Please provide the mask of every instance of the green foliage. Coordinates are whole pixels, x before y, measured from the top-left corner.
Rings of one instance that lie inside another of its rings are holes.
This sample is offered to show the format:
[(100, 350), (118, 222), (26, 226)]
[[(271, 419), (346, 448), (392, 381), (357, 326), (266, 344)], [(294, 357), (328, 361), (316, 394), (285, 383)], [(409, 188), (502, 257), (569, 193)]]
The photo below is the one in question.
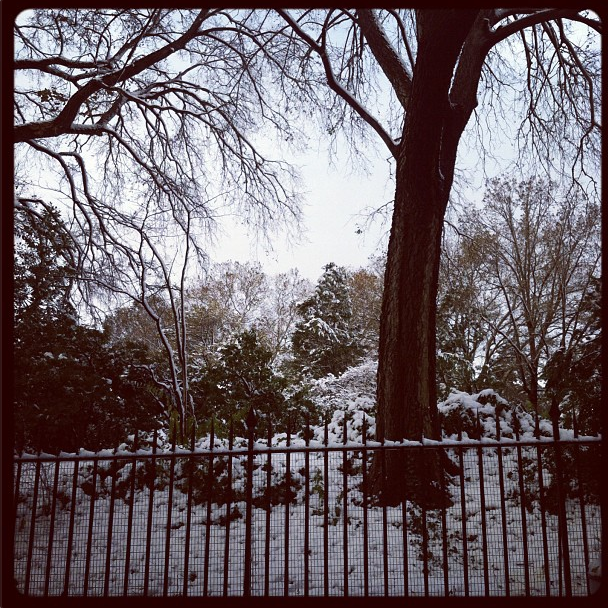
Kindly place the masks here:
[(181, 476), (177, 486), (184, 493), (191, 492), (193, 502), (197, 505), (211, 501), (217, 504), (224, 504), (228, 502), (236, 502), (244, 499), (244, 494), (231, 487), (228, 475), (228, 458), (217, 456), (213, 460), (209, 458), (201, 459), (188, 459), (182, 467)]
[(321, 377), (329, 374), (338, 375), (357, 362), (363, 353), (360, 331), (352, 326), (352, 313), (347, 274), (345, 269), (332, 263), (326, 265), (323, 274), (319, 280), (313, 295), (298, 306), (298, 312), (301, 319), (296, 325), (292, 339), (294, 363), (300, 370), (315, 377)]
[(31, 324), (40, 325), (57, 321), (61, 317), (74, 316), (74, 309), (70, 302), (70, 294), (76, 271), (69, 265), (71, 258), (70, 239), (56, 209), (49, 207), (35, 212), (28, 208), (18, 209), (15, 213), (14, 308), (15, 329)]
[(307, 399), (304, 390), (290, 390), (290, 384), (287, 378), (276, 373), (272, 366), (273, 353), (262, 343), (256, 329), (242, 331), (229, 342), (218, 349), (218, 358), (202, 367), (198, 375), (191, 380), (191, 393), (194, 400), (197, 419), (209, 419), (213, 414), (220, 423), (219, 429), (215, 429), (220, 435), (226, 432), (229, 421), (233, 419), (235, 434), (241, 435), (247, 432), (245, 420), (249, 411), (253, 407), (257, 419), (258, 429), (270, 423), (275, 431), (279, 432), (285, 429), (289, 418), (294, 418), (312, 410), (312, 402)]
[(113, 445), (136, 427), (143, 429), (151, 427), (158, 412), (158, 399), (146, 389), (149, 379), (146, 369), (134, 363), (145, 361), (145, 354), (136, 344), (124, 343), (108, 348), (103, 332), (77, 324), (70, 296), (74, 271), (64, 262), (70, 259), (69, 243), (64, 237), (65, 231), (57, 212), (45, 209), (39, 214), (16, 213), (16, 230), (14, 353), (15, 374), (14, 379), (15, 448), (50, 451), (75, 451), (82, 447), (96, 449)]

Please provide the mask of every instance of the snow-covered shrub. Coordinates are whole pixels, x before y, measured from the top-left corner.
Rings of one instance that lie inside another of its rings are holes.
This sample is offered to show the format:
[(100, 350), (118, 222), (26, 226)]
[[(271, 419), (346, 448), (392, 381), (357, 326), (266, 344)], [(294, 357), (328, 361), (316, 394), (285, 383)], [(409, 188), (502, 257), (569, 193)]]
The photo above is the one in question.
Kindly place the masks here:
[(284, 468), (279, 469), (266, 462), (259, 467), (259, 471), (264, 473), (264, 479), (265, 481), (269, 465), (271, 470), (271, 477), (270, 488), (266, 483), (254, 484), (254, 490), (253, 503), (256, 507), (267, 509), (268, 505), (289, 504), (296, 502), (298, 497), (298, 493), (302, 487), (302, 483), (298, 476), (290, 472), (289, 479)]
[[(438, 408), (443, 437), (456, 439), (461, 431), (463, 438), (479, 439), (483, 437), (497, 439), (497, 420), (500, 430), (500, 436), (507, 438), (516, 438), (516, 428), (521, 438), (534, 438), (535, 426), (536, 422), (533, 415), (526, 412), (518, 406), (512, 405), (491, 389), (487, 389), (472, 395), (459, 391), (452, 392), (445, 401), (438, 404)], [(541, 436), (552, 437), (551, 423), (545, 419), (539, 419), (539, 432)]]
[[(367, 360), (358, 365), (349, 368), (342, 374), (338, 376), (329, 375), (313, 381), (309, 394), (328, 423), (328, 442), (333, 443), (344, 443), (344, 418), (346, 415), (347, 442), (362, 442), (363, 421), (365, 418), (366, 434), (366, 439), (373, 439), (375, 433), (376, 393), (376, 383), (377, 361), (373, 360)], [(323, 424), (313, 430), (314, 439), (323, 442), (325, 430)]]
[(197, 458), (189, 458), (182, 463), (180, 474), (180, 478), (177, 482), (176, 487), (185, 494), (191, 491), (193, 504), (198, 505), (211, 501), (216, 504), (224, 504), (229, 501), (234, 502), (244, 499), (244, 492), (237, 487), (235, 483), (242, 474), (239, 459), (233, 459), (233, 468), (231, 472), (232, 484), (229, 483), (228, 470), (228, 457), (218, 456), (212, 459), (208, 457), (203, 459)]

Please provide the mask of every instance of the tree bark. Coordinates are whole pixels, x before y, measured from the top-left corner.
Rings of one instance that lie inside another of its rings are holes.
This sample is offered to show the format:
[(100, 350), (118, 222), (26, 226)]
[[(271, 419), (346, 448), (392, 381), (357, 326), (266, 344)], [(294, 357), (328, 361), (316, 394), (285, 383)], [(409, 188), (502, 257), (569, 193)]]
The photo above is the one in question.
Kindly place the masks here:
[[(380, 331), (378, 379), (378, 411), (376, 426), (378, 440), (400, 441), (404, 439), (440, 438), (436, 393), (436, 302), (443, 221), (452, 182), (456, 148), (467, 120), (462, 120), (462, 109), (451, 105), (449, 97), (450, 85), (465, 38), (476, 16), (476, 12), (458, 11), (418, 11), (419, 47), (412, 88), (396, 170), (396, 190), (391, 231), (388, 248)], [(414, 454), (398, 450), (379, 451), (374, 463), (373, 478), (374, 489), (384, 504), (397, 504), (406, 498), (433, 508), (445, 503), (447, 494), (443, 489), (443, 460), (436, 450), (423, 449)]]

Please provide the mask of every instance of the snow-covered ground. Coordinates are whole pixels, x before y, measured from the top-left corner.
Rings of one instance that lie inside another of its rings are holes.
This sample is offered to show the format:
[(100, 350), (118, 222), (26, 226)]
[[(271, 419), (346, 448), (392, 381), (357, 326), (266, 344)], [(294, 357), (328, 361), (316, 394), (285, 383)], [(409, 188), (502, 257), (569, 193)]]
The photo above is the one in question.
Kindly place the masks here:
[[(289, 452), (289, 472), (295, 497), (287, 508), (285, 502), (287, 451), (255, 454), (251, 530), (251, 593), (277, 595), (427, 595), (547, 595), (556, 595), (566, 593), (558, 532), (558, 515), (553, 511), (541, 510), (538, 498), (538, 449), (547, 463), (555, 454), (548, 438), (539, 442), (543, 447), (513, 447), (509, 412), (499, 413), (503, 442), (496, 444), (491, 421), (496, 413), (494, 405), (480, 403), (477, 396), (457, 395), (441, 406), (444, 412), (475, 408), (483, 415), (484, 439), (479, 443), (463, 434), (462, 448), (445, 448), (456, 463), (462, 454), (464, 488), (457, 474), (451, 489), (454, 505), (447, 509), (424, 512), (414, 504), (385, 508), (363, 504), (361, 450), (349, 450), (346, 477), (343, 452)], [(227, 456), (214, 456), (213, 494), (216, 500), (230, 473), (235, 499), (230, 506), (230, 526), (226, 527), (227, 504), (206, 503), (208, 476), (194, 472), (193, 501), (188, 509), (188, 473), (181, 468), (186, 459), (178, 459), (171, 487), (171, 458), (158, 454), (151, 510), (149, 485), (138, 482), (130, 505), (131, 462), (124, 461), (114, 481), (116, 500), (110, 500), (113, 477), (106, 474), (110, 461), (99, 461), (97, 473), (97, 499), (91, 504), (93, 464), (82, 454), (73, 494), (74, 462), (44, 463), (40, 469), (35, 517), (31, 506), (37, 470), (34, 461), (22, 460), (17, 509), (14, 566), (18, 588), (32, 595), (59, 594), (82, 595), (143, 595), (242, 595), (245, 568), (246, 504), (242, 497), (245, 490), (246, 455), (233, 455), (229, 472)], [(568, 546), (573, 595), (587, 595), (587, 566), (600, 557), (600, 507), (588, 500), (583, 515), (577, 493), (566, 500)], [(362, 421), (369, 418), (354, 399), (347, 410), (347, 442), (360, 442)], [(344, 410), (336, 412), (327, 430), (329, 444), (336, 447), (343, 442)], [(207, 470), (209, 438), (198, 442), (199, 466)], [(271, 460), (272, 509), (263, 508), (269, 464)], [(552, 483), (551, 469), (543, 465), (542, 481), (546, 491)], [(325, 428), (315, 428), (311, 444), (324, 442)], [(532, 427), (523, 420), (521, 439), (533, 439)], [(142, 449), (137, 470), (142, 474), (150, 452)], [(520, 464), (527, 504), (522, 510), (520, 498)], [(579, 451), (598, 450), (598, 443), (580, 443)], [(57, 501), (53, 512), (51, 496), (57, 470)], [(291, 438), (292, 451), (306, 445), (302, 438)], [(273, 445), (285, 447), (285, 435), (274, 438)], [(459, 443), (448, 435), (446, 445)], [(215, 450), (226, 446), (216, 439)], [(258, 451), (267, 447), (258, 441)], [(485, 508), (481, 506), (482, 485)]]

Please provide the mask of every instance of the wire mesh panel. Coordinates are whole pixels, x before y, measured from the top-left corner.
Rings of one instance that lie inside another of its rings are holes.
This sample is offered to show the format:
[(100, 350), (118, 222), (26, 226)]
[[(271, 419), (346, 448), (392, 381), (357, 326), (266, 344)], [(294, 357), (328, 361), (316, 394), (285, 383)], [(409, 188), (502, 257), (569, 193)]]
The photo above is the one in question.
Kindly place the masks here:
[(588, 566), (600, 557), (601, 538), (599, 489), (601, 445), (600, 441), (466, 441), (389, 446), (391, 450), (436, 450), (454, 465), (444, 484), (450, 500), (440, 507), (426, 507), (405, 497), (400, 504), (382, 504), (370, 480), (381, 469), (387, 447), (380, 444), (291, 444), (289, 437), (280, 444), (251, 439), (195, 448), (121, 454), (105, 453), (69, 457), (23, 456), (15, 460), (14, 576), (19, 591), (30, 596), (241, 596), (246, 595), (289, 596), (529, 596), (588, 595)]

